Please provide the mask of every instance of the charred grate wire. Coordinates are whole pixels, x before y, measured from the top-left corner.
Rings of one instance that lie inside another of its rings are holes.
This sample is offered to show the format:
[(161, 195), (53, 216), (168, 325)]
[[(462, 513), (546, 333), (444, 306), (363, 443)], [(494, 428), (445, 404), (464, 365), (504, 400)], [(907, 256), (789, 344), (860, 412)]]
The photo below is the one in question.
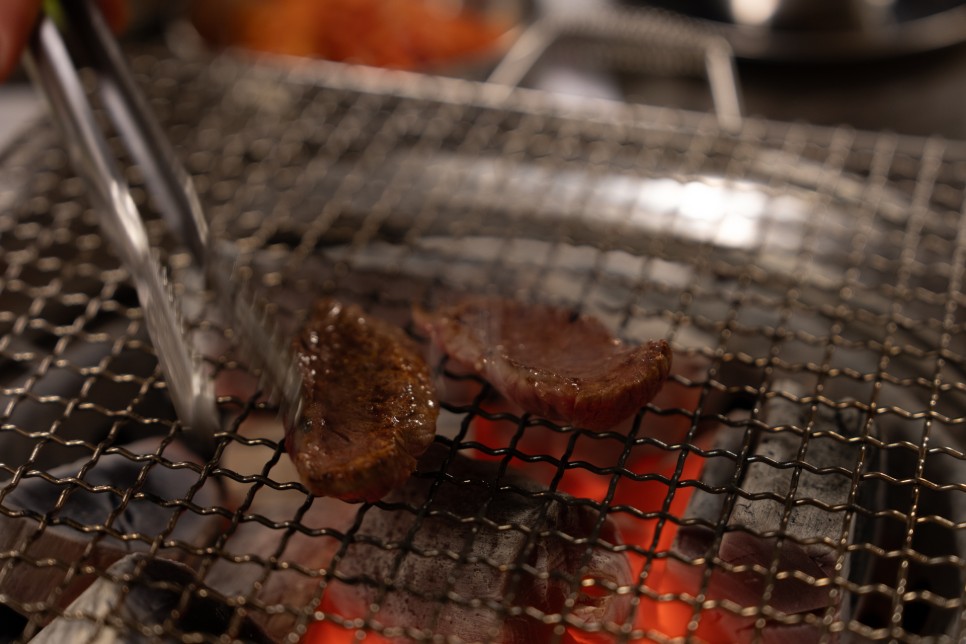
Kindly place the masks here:
[[(241, 67), (230, 59), (193, 62), (145, 53), (134, 61), (148, 94), (197, 183), (216, 235), (234, 241), (251, 280), (293, 330), (311, 299), (329, 292), (407, 327), (412, 302), (432, 305), (457, 292), (491, 290), (592, 312), (628, 340), (667, 337), (679, 363), (666, 397), (645, 407), (628, 427), (600, 434), (556, 425), (500, 405), (486, 384), (442, 360), (435, 365), (445, 388), (440, 462), (419, 476), (419, 495), (355, 507), (307, 497), (291, 473), (277, 427), (207, 300), (184, 295), (196, 342), (210, 360), (227, 425), (213, 453), (193, 457), (168, 401), (128, 278), (106, 245), (54, 136), (40, 125), (4, 153), (0, 189), (0, 444), (0, 541), (0, 595), (9, 639), (26, 641), (54, 618), (152, 637), (199, 641), (254, 638), (253, 624), (299, 635), (321, 623), (351, 637), (357, 630), (430, 641), (457, 609), (547, 625), (546, 637), (565, 642), (581, 629), (613, 641), (705, 637), (719, 620), (748, 640), (769, 641), (801, 628), (819, 640), (954, 641), (963, 634), (966, 521), (964, 440), (963, 236), (966, 148), (954, 142), (752, 121), (737, 135), (722, 134), (709, 118), (653, 108), (561, 108), (525, 91), (506, 98), (483, 86), (319, 65), (312, 71)], [(96, 578), (106, 594), (162, 597), (153, 625), (124, 610), (81, 616), (66, 604)], [(587, 592), (628, 600), (617, 618), (597, 623), (580, 618)], [(622, 582), (584, 579), (599, 557), (627, 556), (633, 574)], [(560, 582), (561, 602), (548, 609), (520, 603), (534, 582)], [(575, 568), (540, 569), (532, 562), (549, 540), (575, 557)], [(402, 624), (392, 618), (401, 598), (430, 606), (423, 622)], [(504, 585), (499, 595), (466, 593), (467, 570)], [(767, 557), (729, 558), (729, 547), (771, 539)], [(832, 572), (787, 563), (798, 551), (820, 552)], [(149, 231), (177, 268), (183, 262), (155, 217)], [(440, 578), (424, 585), (412, 576), (415, 560), (438, 563)], [(519, 546), (512, 561), (485, 550), (495, 533)], [(770, 503), (774, 511), (754, 527), (729, 518)], [(820, 514), (835, 527), (804, 536), (795, 526)], [(756, 589), (751, 600), (722, 592), (736, 578)], [(816, 600), (806, 611), (788, 607), (789, 587)], [(354, 613), (332, 603), (355, 592), (368, 602)], [(458, 511), (446, 503), (455, 495), (473, 496), (476, 504)], [(475, 478), (462, 471), (467, 455), (488, 474)], [(842, 455), (844, 466), (814, 460), (830, 449)], [(358, 562), (367, 557), (387, 563), (376, 574)], [(499, 519), (519, 505), (527, 522)], [(139, 175), (130, 171), (136, 198), (145, 206)], [(581, 516), (579, 535), (558, 520)], [(428, 531), (457, 535), (441, 545)], [(608, 532), (615, 523), (625, 538), (616, 544)], [(673, 541), (694, 537), (692, 552)], [(700, 497), (713, 510), (693, 511)], [(95, 508), (76, 514), (79, 499)]]

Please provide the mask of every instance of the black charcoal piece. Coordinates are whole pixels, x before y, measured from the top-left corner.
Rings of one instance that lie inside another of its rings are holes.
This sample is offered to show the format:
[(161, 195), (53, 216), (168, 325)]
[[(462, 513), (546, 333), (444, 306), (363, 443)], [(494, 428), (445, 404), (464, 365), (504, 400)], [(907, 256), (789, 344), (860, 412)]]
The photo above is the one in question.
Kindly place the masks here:
[[(208, 636), (203, 642), (229, 634), (234, 635), (233, 641), (268, 643), (273, 641), (247, 617), (234, 615), (235, 609), (214, 592), (197, 584), (194, 571), (183, 564), (142, 554), (126, 555), (115, 563), (65, 610), (63, 615), (50, 623), (31, 642), (38, 644), (59, 644), (70, 642), (124, 643), (201, 641), (197, 636)], [(167, 635), (159, 637), (155, 630), (160, 626)]]
[[(695, 586), (695, 593), (703, 583), (709, 598), (726, 598), (748, 608), (760, 605), (767, 587), (767, 572), (777, 556), (779, 576), (773, 578), (767, 604), (785, 614), (823, 613), (831, 606), (829, 578), (848, 576), (849, 557), (840, 571), (834, 570), (839, 556), (837, 544), (844, 534), (851, 541), (858, 519), (846, 520), (854, 473), (860, 465), (866, 470), (877, 456), (870, 447), (862, 458), (862, 443), (854, 439), (862, 437), (867, 414), (854, 407), (837, 408), (789, 399), (803, 397), (802, 388), (791, 382), (777, 382), (773, 390), (786, 392), (790, 398), (776, 396), (768, 400), (761, 414), (764, 427), (755, 429), (750, 452), (738, 473), (739, 462), (724, 453), (708, 458), (700, 480), (713, 491), (695, 490), (687, 509), (673, 548), (676, 557), (670, 562), (675, 573)], [(768, 643), (818, 640), (821, 628), (807, 624), (787, 625), (769, 620), (759, 635)], [(745, 438), (743, 429), (721, 426), (713, 449), (738, 454)], [(754, 620), (726, 613), (722, 618), (739, 640), (752, 633)], [(717, 552), (713, 548), (715, 533), (722, 535)], [(791, 485), (794, 472), (798, 471), (798, 481), (793, 493)], [(707, 559), (716, 561), (706, 579)], [(810, 583), (796, 576), (809, 576), (820, 584)], [(787, 524), (781, 526), (787, 511)]]
[[(148, 352), (137, 349), (117, 349), (118, 338), (128, 338), (131, 321), (125, 317), (112, 316), (93, 322), (84, 329), (86, 333), (104, 341), (92, 341), (79, 337), (70, 340), (63, 351), (41, 371), (40, 364), (49, 351), (35, 346), (22, 336), (13, 336), (5, 351), (0, 353), (0, 383), (7, 393), (0, 393), (0, 406), (7, 414), (0, 432), (0, 479), (9, 479), (17, 469), (30, 460), (32, 466), (42, 470), (50, 470), (77, 458), (77, 449), (53, 440), (47, 441), (39, 451), (35, 451), (44, 434), (55, 429), (59, 439), (97, 444), (104, 440), (121, 419), (109, 411), (124, 410), (130, 403), (139, 386), (135, 383), (114, 382), (108, 375), (99, 376), (82, 370), (105, 365), (111, 373), (149, 375), (156, 367), (156, 359)], [(137, 409), (141, 416), (174, 419), (173, 412), (167, 397), (147, 396)], [(79, 403), (70, 414), (64, 414), (69, 400)], [(140, 425), (138, 437), (146, 435), (148, 425)], [(21, 389), (29, 392), (29, 396), (18, 393)], [(136, 424), (132, 419), (126, 425)]]
[[(615, 546), (619, 542), (615, 524), (587, 505), (574, 503), (562, 495), (549, 496), (546, 489), (517, 473), (502, 474), (497, 487), (498, 464), (455, 456), (446, 466), (444, 479), (441, 472), (446, 452), (438, 442), (420, 459), (419, 474), (365, 514), (355, 538), (336, 567), (335, 576), (346, 583), (331, 583), (326, 592), (343, 616), (365, 615), (369, 605), (380, 606), (375, 618), (387, 626), (431, 629), (435, 636), (455, 637), (463, 641), (537, 642), (550, 641), (554, 626), (528, 614), (506, 615), (506, 604), (551, 615), (567, 610), (570, 618), (592, 627), (623, 622), (629, 614), (630, 595), (615, 591), (634, 583), (626, 555), (588, 540), (599, 523), (598, 539)], [(595, 580), (591, 592), (581, 592), (581, 581)], [(425, 517), (410, 509), (426, 507)], [(573, 597), (573, 604), (565, 608), (568, 597)], [(443, 480), (436, 487), (432, 479)]]
[(733, 495), (735, 488), (734, 481), (738, 465), (738, 460), (747, 429), (740, 423), (747, 421), (749, 414), (743, 411), (730, 414), (732, 423), (719, 425), (715, 430), (715, 439), (709, 451), (715, 453), (706, 458), (700, 477), (701, 483), (711, 489), (696, 488), (692, 495), (682, 519), (682, 525), (675, 536), (674, 551), (689, 561), (707, 556), (712, 545), (716, 527), (721, 521), (729, 493)]
[[(778, 556), (778, 571), (797, 571), (817, 580), (833, 577), (839, 553), (836, 543), (844, 536), (851, 537), (854, 522), (845, 523), (853, 474), (860, 463), (861, 443), (848, 440), (861, 437), (866, 416), (860, 409), (848, 407), (837, 409), (820, 404), (812, 405), (777, 396), (766, 402), (762, 418), (769, 428), (760, 432), (754, 452), (756, 459), (746, 465), (740, 486), (742, 493), (735, 502), (719, 551), (721, 560), (734, 565), (757, 565), (767, 569)], [(791, 577), (775, 583), (771, 602), (779, 611), (794, 612), (820, 609), (828, 605), (828, 586), (818, 586)], [(744, 576), (750, 590), (764, 590), (765, 578), (760, 573), (749, 570)], [(794, 383), (778, 382), (774, 389), (801, 395)], [(797, 470), (798, 481), (793, 493), (790, 485)], [(848, 560), (839, 575), (847, 575)], [(788, 513), (786, 526), (782, 527), (783, 514)], [(807, 445), (799, 461), (799, 454), (805, 441)], [(823, 471), (811, 471), (806, 465)]]
[[(201, 548), (209, 543), (221, 524), (218, 514), (200, 514), (189, 509), (179, 510), (178, 502), (187, 499), (191, 488), (199, 483), (199, 473), (186, 465), (198, 461), (194, 454), (175, 441), (165, 447), (160, 459), (179, 464), (178, 468), (144, 456), (156, 453), (160, 445), (159, 439), (146, 439), (122, 447), (135, 458), (118, 453), (103, 454), (81, 477), (82, 469), (91, 459), (83, 459), (45, 473), (27, 471), (19, 481), (7, 481), (0, 490), (0, 550), (18, 552), (24, 556), (0, 572), (0, 592), (20, 604), (47, 601), (52, 591), (61, 585), (70, 566), (83, 558), (83, 563), (103, 569), (126, 554), (149, 549), (155, 540), (174, 541)], [(223, 505), (222, 489), (213, 482), (207, 482), (191, 498), (191, 503), (203, 509)], [(68, 587), (60, 589), (59, 605), (65, 605), (94, 580), (90, 575), (77, 575), (76, 571)], [(183, 559), (191, 557), (186, 548), (160, 547), (160, 556)], [(34, 562), (52, 560), (55, 565), (38, 565)], [(143, 472), (143, 482), (136, 484)], [(126, 494), (129, 498), (121, 509)]]

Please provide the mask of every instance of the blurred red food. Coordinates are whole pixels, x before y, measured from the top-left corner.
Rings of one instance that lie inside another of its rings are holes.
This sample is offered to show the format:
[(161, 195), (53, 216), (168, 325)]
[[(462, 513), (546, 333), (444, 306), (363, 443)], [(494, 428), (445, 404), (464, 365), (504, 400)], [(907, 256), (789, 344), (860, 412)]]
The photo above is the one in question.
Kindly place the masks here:
[(490, 50), (507, 27), (468, 9), (454, 11), (438, 0), (246, 0), (239, 2), (224, 0), (207, 0), (196, 9), (195, 21), (204, 36), (215, 43), (240, 46), (254, 51), (325, 59), (401, 69), (421, 69), (440, 63), (469, 59)]

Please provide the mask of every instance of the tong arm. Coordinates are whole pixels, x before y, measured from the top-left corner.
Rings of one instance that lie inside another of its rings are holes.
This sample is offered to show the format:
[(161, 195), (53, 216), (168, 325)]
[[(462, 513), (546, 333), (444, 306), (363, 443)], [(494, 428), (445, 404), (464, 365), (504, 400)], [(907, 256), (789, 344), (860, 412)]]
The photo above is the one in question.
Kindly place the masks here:
[[(179, 314), (162, 266), (152, 251), (144, 225), (126, 182), (98, 125), (63, 37), (53, 19), (46, 14), (41, 19), (31, 38), (25, 60), (28, 72), (44, 96), (67, 144), (68, 152), (75, 170), (86, 183), (93, 206), (99, 214), (102, 231), (116, 250), (135, 285), (149, 335), (156, 349), (158, 359), (179, 418), (189, 426), (213, 433), (220, 427), (211, 380), (204, 371), (200, 358), (190, 348), (185, 339)], [(65, 5), (89, 5), (85, 1)]]

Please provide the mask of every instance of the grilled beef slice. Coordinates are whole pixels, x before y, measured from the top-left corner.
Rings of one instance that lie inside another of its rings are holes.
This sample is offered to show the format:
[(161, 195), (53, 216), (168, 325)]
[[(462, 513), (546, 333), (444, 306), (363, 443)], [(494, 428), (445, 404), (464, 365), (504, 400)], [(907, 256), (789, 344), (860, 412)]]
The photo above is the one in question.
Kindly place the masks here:
[(294, 343), (303, 377), (305, 402), (302, 421), (287, 431), (286, 446), (302, 480), (312, 493), (321, 496), (335, 496), (344, 500), (375, 500), (405, 481), (415, 468), (416, 460), (433, 440), (438, 410), (429, 370), (418, 349), (402, 330), (384, 321), (367, 316), (359, 307), (328, 299), (317, 302), (310, 318)]
[(652, 399), (668, 377), (671, 365), (671, 349), (665, 340), (651, 341), (639, 346), (629, 346), (614, 338), (602, 323), (591, 317), (577, 314), (567, 309), (486, 297), (468, 297), (455, 304), (427, 312), (417, 308), (414, 312), (415, 321), (449, 357), (479, 373), (507, 398), (528, 412), (593, 430), (609, 429), (635, 412)]

